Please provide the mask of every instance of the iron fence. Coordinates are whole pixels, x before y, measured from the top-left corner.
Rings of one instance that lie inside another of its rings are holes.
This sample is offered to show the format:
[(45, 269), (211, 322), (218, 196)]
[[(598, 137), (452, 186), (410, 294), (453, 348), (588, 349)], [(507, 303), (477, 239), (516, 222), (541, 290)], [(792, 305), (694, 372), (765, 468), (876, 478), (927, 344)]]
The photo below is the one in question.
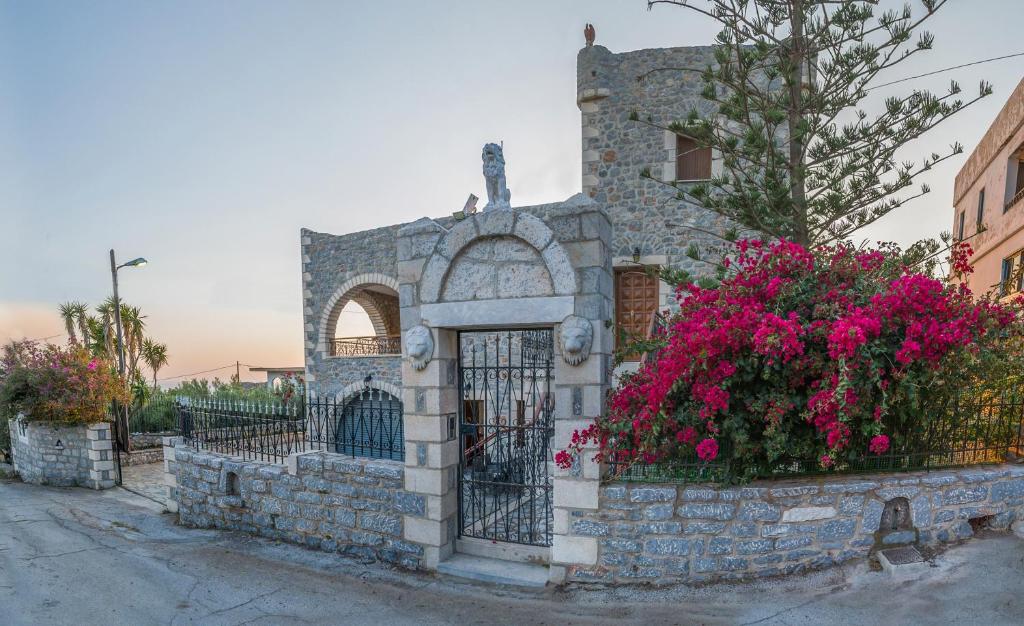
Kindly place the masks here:
[[(746, 478), (766, 479), (818, 474), (924, 471), (1004, 462), (1024, 458), (1024, 395), (1020, 392), (999, 392), (976, 391), (962, 394), (923, 419), (888, 419), (884, 421), (884, 431), (890, 438), (890, 450), (880, 455), (867, 452), (836, 460), (836, 465), (825, 472), (817, 459), (797, 456), (785, 457)], [(612, 464), (607, 479), (640, 482), (688, 483), (702, 482), (737, 483), (741, 477), (729, 461), (732, 456), (732, 442), (721, 440), (717, 461), (703, 462), (692, 452), (671, 462), (651, 464)]]
[(336, 338), (330, 340), (329, 344), (331, 356), (368, 356), (401, 355), (401, 336), (368, 336), (366, 337)]
[(334, 398), (313, 396), (303, 402), (285, 403), (256, 403), (181, 399), (177, 406), (180, 434), (194, 447), (251, 460), (283, 463), (289, 454), (318, 450), (372, 458), (404, 460), (404, 440), (401, 402), (382, 392), (369, 391), (341, 402)]

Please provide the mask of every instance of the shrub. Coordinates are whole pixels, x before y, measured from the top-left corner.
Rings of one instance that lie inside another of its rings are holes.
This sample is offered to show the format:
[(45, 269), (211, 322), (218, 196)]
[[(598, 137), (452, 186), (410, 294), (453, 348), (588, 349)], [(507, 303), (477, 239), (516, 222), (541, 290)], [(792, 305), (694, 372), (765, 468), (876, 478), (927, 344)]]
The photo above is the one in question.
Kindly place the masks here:
[[(729, 274), (716, 286), (681, 285), (677, 289), (679, 311), (670, 316), (656, 342), (659, 350), (634, 375), (626, 376), (610, 397), (608, 413), (586, 431), (574, 433), (570, 447), (556, 456), (560, 466), (567, 468), (585, 447), (597, 443), (603, 460), (624, 463), (670, 463), (687, 459), (728, 462), (732, 476), (742, 480), (774, 473), (798, 460), (815, 459), (822, 470), (834, 470), (863, 455), (880, 455), (903, 442), (898, 440), (911, 424), (922, 425), (977, 376), (1000, 376), (1011, 363), (1008, 346), (1021, 336), (1016, 308), (985, 300), (975, 301), (968, 290), (910, 270), (896, 247), (864, 251), (845, 244), (811, 251), (790, 242), (741, 241), (733, 260), (724, 262)], [(961, 248), (953, 259), (955, 271), (966, 271)]]
[(126, 401), (127, 395), (111, 364), (91, 356), (87, 350), (74, 344), (63, 347), (51, 345), (42, 346), (29, 342), (6, 345), (0, 365), (0, 418), (9, 419), (23, 413), (25, 420), (80, 424), (93, 423), (108, 420), (108, 408), (113, 400)]

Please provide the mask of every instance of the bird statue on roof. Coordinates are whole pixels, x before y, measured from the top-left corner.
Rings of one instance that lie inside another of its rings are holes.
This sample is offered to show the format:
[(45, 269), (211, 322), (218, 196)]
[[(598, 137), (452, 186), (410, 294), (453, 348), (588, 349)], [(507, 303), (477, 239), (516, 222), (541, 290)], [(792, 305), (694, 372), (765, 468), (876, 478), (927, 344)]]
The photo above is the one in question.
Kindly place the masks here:
[(586, 23), (584, 30), (584, 34), (586, 43), (586, 47), (592, 47), (594, 43), (596, 35), (595, 27), (590, 23)]

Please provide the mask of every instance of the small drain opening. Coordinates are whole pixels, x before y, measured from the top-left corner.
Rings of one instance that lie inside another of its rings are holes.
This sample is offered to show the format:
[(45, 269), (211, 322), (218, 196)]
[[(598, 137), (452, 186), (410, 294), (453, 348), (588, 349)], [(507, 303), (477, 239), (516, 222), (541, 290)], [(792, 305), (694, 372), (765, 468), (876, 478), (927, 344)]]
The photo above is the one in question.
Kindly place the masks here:
[(990, 528), (995, 516), (993, 515), (985, 515), (982, 516), (971, 518), (968, 521), (973, 532), (977, 533), (981, 530)]

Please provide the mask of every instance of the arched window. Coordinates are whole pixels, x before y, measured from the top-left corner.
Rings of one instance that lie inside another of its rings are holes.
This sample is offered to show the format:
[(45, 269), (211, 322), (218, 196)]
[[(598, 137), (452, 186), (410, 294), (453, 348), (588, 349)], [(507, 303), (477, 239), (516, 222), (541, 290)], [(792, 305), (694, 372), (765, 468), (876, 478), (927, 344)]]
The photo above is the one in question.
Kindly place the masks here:
[(392, 394), (376, 389), (367, 389), (346, 402), (336, 422), (334, 438), (335, 452), (360, 457), (404, 460), (401, 452), (403, 439), (403, 415), (402, 402)]
[(324, 348), (328, 357), (341, 357), (387, 355), (396, 355), (401, 353), (399, 304), (397, 292), (388, 285), (373, 283), (362, 283), (351, 287), (334, 298), (324, 322)]

